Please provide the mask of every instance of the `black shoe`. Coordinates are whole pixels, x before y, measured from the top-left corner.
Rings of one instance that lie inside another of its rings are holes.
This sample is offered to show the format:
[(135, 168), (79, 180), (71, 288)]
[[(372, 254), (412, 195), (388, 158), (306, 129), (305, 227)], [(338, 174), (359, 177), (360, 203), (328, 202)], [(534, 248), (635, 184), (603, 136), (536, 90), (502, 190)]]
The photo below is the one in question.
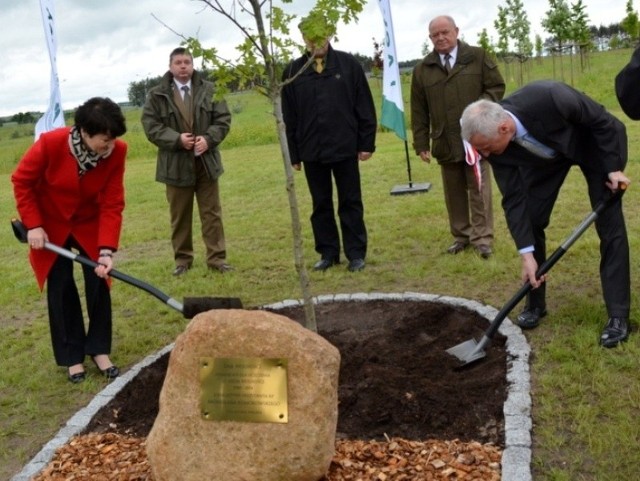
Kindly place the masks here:
[(188, 271), (190, 267), (187, 265), (177, 265), (172, 273), (173, 276), (180, 276), (184, 274)]
[(313, 269), (315, 271), (325, 271), (334, 265), (339, 264), (339, 261), (337, 257), (327, 258), (324, 257), (314, 264)]
[(365, 260), (361, 258), (360, 258), (349, 260), (348, 269), (351, 272), (357, 272), (363, 270), (365, 267)]
[(516, 324), (523, 329), (532, 329), (538, 326), (541, 320), (547, 313), (546, 309), (542, 308), (531, 308), (527, 307), (516, 317)]
[(448, 247), (447, 252), (450, 254), (457, 254), (461, 252), (467, 248), (469, 244), (468, 242), (456, 241), (452, 244), (452, 245)]
[(613, 317), (609, 318), (600, 338), (599, 342), (601, 346), (608, 348), (616, 347), (620, 343), (627, 340), (629, 333), (629, 327), (627, 318), (623, 317)]
[(103, 369), (100, 368), (94, 358), (92, 356), (92, 360), (95, 365), (102, 374), (109, 380), (117, 378), (120, 374), (119, 368), (117, 366), (113, 365), (107, 368)]
[(82, 371), (77, 373), (73, 374), (68, 373), (68, 380), (73, 383), (76, 384), (83, 382), (86, 378), (86, 371)]

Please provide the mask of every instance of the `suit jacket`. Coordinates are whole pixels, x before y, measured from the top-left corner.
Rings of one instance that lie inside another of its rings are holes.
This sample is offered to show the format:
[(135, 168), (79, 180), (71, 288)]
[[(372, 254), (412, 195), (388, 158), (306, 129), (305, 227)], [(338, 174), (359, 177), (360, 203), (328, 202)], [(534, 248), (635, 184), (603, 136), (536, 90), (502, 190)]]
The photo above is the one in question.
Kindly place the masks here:
[(476, 100), (485, 99), (496, 101), (502, 99), (505, 91), (505, 83), (496, 63), (482, 48), (471, 46), (459, 40), (457, 59), (450, 74), (446, 73), (441, 63), (439, 54), (434, 50), (413, 68), (411, 87), (411, 121), (415, 154), (428, 150), (439, 163), (458, 162), (464, 161), (465, 157), (460, 131), (460, 117), (465, 107)]
[[(123, 183), (127, 145), (122, 141), (116, 140), (114, 149), (110, 156), (80, 177), (76, 159), (71, 153), (68, 142), (70, 128), (66, 127), (43, 133), (24, 155), (11, 177), (13, 184), (18, 213), (27, 229), (43, 227), (51, 243), (61, 246), (72, 235), (91, 258), (97, 259), (100, 247), (118, 248), (122, 222), (122, 212), (125, 204)], [(30, 249), (30, 260), (40, 288), (42, 288), (57, 255), (47, 250)]]
[(615, 79), (615, 88), (617, 97), (620, 105), (627, 116), (634, 120), (640, 120), (640, 92), (638, 88), (640, 81), (640, 46), (633, 53), (630, 61), (618, 74)]
[[(589, 165), (586, 175), (598, 175), (604, 187), (608, 172), (623, 171), (627, 161), (627, 140), (625, 125), (592, 99), (565, 84), (552, 81), (541, 81), (528, 84), (500, 102), (503, 107), (517, 117), (530, 134), (542, 143), (554, 149), (558, 154), (554, 159), (546, 160), (526, 154), (520, 146), (512, 142), (501, 155), (490, 155), (488, 159), (493, 168), (495, 178), (503, 196), (502, 203), (510, 230), (518, 248), (535, 244), (527, 207), (527, 175), (531, 168), (536, 170), (548, 168), (557, 163), (572, 165)], [(536, 186), (535, 198), (558, 194), (553, 182)]]

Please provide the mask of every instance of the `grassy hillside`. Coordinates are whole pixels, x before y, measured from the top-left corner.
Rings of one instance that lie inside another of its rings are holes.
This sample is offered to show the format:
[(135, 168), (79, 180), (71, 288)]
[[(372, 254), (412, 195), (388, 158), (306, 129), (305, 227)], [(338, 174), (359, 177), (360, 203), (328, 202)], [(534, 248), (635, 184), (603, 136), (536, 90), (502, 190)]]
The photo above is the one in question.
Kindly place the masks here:
[[(155, 150), (146, 140), (139, 123), (140, 110), (127, 110), (129, 154), (126, 176), (127, 203), (121, 249), (116, 256), (117, 269), (149, 282), (177, 299), (187, 296), (238, 296), (249, 307), (301, 296), (293, 263), (289, 210), (284, 187), (284, 174), (272, 116), (266, 100), (253, 92), (229, 96), (228, 101), (234, 113), (232, 130), (222, 149), (225, 170), (221, 186), (229, 259), (237, 270), (223, 276), (205, 270), (202, 243), (196, 239), (196, 263), (187, 276), (173, 279), (168, 215), (163, 186), (154, 181)], [(640, 428), (636, 420), (640, 402), (640, 341), (636, 334), (620, 349), (601, 350), (596, 341), (606, 316), (598, 276), (598, 241), (592, 229), (579, 240), (550, 274), (548, 296), (550, 314), (540, 328), (526, 334), (533, 348), (534, 464), (535, 480), (629, 480), (638, 478)], [(496, 233), (495, 256), (485, 262), (470, 251), (455, 257), (442, 254), (450, 241), (438, 166), (422, 164), (412, 155), (413, 181), (433, 183), (430, 193), (410, 196), (389, 196), (392, 186), (407, 182), (404, 146), (393, 134), (380, 131), (375, 157), (362, 165), (365, 214), (370, 236), (370, 251), (367, 268), (356, 276), (339, 267), (324, 274), (311, 272), (312, 293), (416, 291), (465, 297), (500, 308), (518, 288), (520, 265), (502, 215), (498, 193), (494, 187)], [(83, 385), (73, 386), (66, 380), (65, 370), (54, 365), (51, 351), (45, 297), (38, 291), (26, 258), (27, 247), (14, 240), (8, 222), (15, 212), (9, 175), (32, 140), (32, 126), (5, 126), (0, 129), (0, 218), (7, 222), (0, 232), (0, 353), (0, 479), (8, 479), (49, 440), (73, 413), (87, 404), (105, 384), (94, 372)], [(180, 315), (138, 289), (116, 282), (113, 291), (115, 325), (113, 360), (125, 369), (174, 340), (187, 323)], [(578, 67), (578, 59), (546, 60), (525, 66), (523, 77), (528, 81), (544, 78), (563, 79), (597, 99), (628, 125), (630, 156), (627, 174), (632, 180), (640, 178), (640, 126), (623, 116), (613, 94), (613, 78), (631, 55), (630, 50), (593, 54), (584, 73)], [(547, 236), (550, 250), (556, 247), (590, 210), (581, 175), (572, 171), (560, 195)], [(633, 184), (624, 201), (632, 250), (632, 284), (638, 286), (640, 214)], [(303, 174), (296, 175), (296, 186), (302, 213), (307, 266), (316, 260), (309, 223), (310, 201)], [(515, 89), (520, 66), (502, 66), (511, 91)], [(637, 328), (637, 288), (633, 288), (632, 319)], [(371, 79), (375, 100), (381, 99), (379, 79)], [(408, 101), (409, 88), (405, 84), (404, 97)]]

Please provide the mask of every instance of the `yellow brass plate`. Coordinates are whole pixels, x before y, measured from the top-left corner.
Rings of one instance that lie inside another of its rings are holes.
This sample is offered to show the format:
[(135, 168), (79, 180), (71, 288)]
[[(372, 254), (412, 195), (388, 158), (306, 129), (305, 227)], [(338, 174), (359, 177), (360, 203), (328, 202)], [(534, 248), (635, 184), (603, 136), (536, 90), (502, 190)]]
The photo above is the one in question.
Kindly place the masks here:
[(202, 418), (211, 421), (231, 421), (273, 423), (288, 423), (287, 359), (249, 358), (200, 358), (200, 374), (201, 394), (200, 405)]

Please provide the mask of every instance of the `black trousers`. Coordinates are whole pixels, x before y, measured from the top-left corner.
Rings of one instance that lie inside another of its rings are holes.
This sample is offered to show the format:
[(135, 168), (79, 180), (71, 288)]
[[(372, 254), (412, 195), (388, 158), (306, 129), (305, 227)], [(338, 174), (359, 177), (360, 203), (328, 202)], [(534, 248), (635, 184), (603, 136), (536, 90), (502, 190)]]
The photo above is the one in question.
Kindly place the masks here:
[[(600, 240), (600, 273), (603, 296), (609, 317), (628, 317), (630, 309), (630, 272), (629, 247), (621, 199), (609, 206), (607, 210), (595, 220), (595, 227)], [(535, 248), (534, 257), (539, 265), (546, 259), (546, 238), (544, 229), (548, 226), (551, 214), (561, 186), (572, 165), (568, 162), (554, 164), (540, 168), (531, 168), (526, 171), (525, 179), (528, 183), (528, 206), (533, 225), (535, 240)], [(606, 177), (600, 166), (579, 164), (587, 183), (589, 197), (592, 208), (610, 193), (605, 185)], [(545, 307), (546, 282), (540, 287), (531, 291), (527, 303), (531, 307)], [(578, 226), (578, 219), (574, 227)]]
[[(87, 313), (89, 318), (89, 329), (85, 331), (84, 319), (78, 291), (73, 275), (73, 261), (59, 255), (47, 278), (47, 298), (51, 338), (55, 360), (59, 366), (70, 366), (84, 362), (86, 355), (110, 354), (112, 335), (112, 317), (110, 293), (106, 280), (97, 276), (91, 267), (82, 265), (84, 280)], [(64, 246), (68, 249), (74, 247), (79, 248), (71, 238)], [(87, 254), (78, 249), (83, 256)]]
[(364, 210), (362, 201), (361, 186), (358, 161), (355, 156), (354, 159), (330, 163), (312, 162), (304, 163), (304, 170), (312, 200), (313, 208), (311, 219), (316, 251), (324, 258), (339, 257), (340, 249), (340, 240), (334, 212), (332, 176), (336, 186), (338, 203), (338, 214), (345, 256), (350, 260), (366, 257), (367, 245), (367, 233), (364, 221)]

